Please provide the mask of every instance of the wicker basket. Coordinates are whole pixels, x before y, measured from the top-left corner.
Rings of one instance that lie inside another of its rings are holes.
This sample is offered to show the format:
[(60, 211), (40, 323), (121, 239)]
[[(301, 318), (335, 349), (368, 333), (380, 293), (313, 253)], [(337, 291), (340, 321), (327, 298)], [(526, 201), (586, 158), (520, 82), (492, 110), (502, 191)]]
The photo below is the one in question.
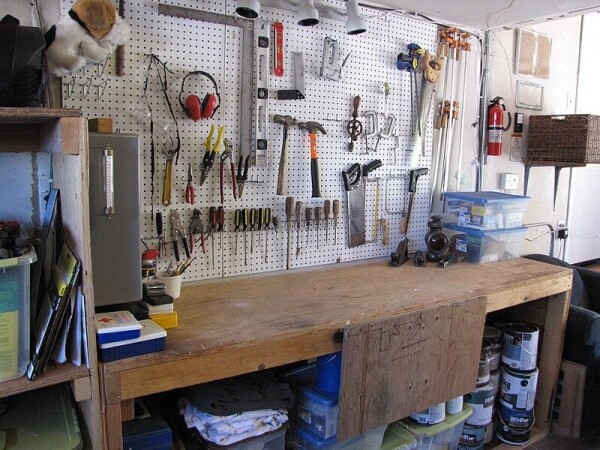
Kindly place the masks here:
[(600, 163), (600, 116), (594, 115), (566, 115), (562, 116), (534, 115), (529, 117), (529, 127), (527, 161), (565, 162), (582, 163)]

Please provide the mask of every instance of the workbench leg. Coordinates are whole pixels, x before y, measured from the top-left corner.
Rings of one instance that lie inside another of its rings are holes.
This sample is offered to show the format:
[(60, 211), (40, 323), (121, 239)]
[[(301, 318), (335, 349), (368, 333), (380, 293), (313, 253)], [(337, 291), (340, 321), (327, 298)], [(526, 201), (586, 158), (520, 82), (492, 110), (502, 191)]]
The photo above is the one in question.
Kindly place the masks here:
[(122, 424), (121, 405), (120, 401), (115, 403), (110, 403), (106, 405), (106, 411), (105, 415), (106, 425), (106, 446), (108, 450), (123, 450)]

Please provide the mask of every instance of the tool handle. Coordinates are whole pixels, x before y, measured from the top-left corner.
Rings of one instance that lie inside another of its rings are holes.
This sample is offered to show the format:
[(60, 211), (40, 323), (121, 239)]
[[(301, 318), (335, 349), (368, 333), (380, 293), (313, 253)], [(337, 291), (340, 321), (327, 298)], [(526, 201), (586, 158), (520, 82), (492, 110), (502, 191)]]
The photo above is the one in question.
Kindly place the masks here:
[(219, 206), (217, 209), (217, 219), (218, 229), (217, 231), (221, 232), (223, 231), (224, 223), (224, 210), (223, 206)]
[(295, 215), (297, 227), (300, 228), (301, 224), (303, 209), (304, 209), (304, 205), (302, 201), (297, 201), (295, 205)]
[(316, 225), (319, 225), (320, 223), (322, 208), (318, 206), (317, 205), (314, 209), (314, 220)]
[(291, 224), (293, 216), (294, 207), (295, 201), (294, 197), (286, 197), (285, 210), (288, 230), (291, 229)]
[(233, 190), (233, 194), (234, 200), (237, 200), (237, 186), (235, 169), (235, 165), (233, 161), (230, 164), (232, 180)]
[(312, 209), (310, 208), (306, 208), (305, 211), (305, 221), (307, 226), (311, 226), (310, 225), (312, 221)]
[(235, 230), (237, 232), (242, 224), (242, 210), (238, 209), (236, 209), (234, 214), (234, 218)]
[(287, 142), (288, 130), (286, 126), (283, 126), (283, 140), (280, 158), (279, 165), (277, 187), (276, 195), (284, 195), (286, 190), (287, 172)]
[(329, 200), (325, 200), (324, 203), (324, 209), (323, 207), (324, 212), (325, 220), (328, 220), (331, 212), (331, 201)]
[(215, 227), (216, 229), (217, 221), (217, 212), (216, 207), (212, 206), (209, 209), (209, 223), (212, 231)]
[(241, 224), (243, 228), (243, 231), (246, 231), (248, 226), (248, 210), (246, 209), (242, 209), (241, 212)]
[(156, 224), (157, 236), (162, 238), (164, 230), (163, 217), (163, 216), (161, 212), (157, 212), (155, 216)]
[(312, 193), (312, 198), (321, 198), (319, 179), (318, 160), (315, 158), (311, 158), (311, 171)]
[(250, 211), (250, 223), (249, 221), (250, 226), (250, 230), (254, 230), (257, 223), (258, 211), (256, 208), (252, 208)]
[(353, 110), (352, 115), (354, 118), (358, 117), (358, 110), (360, 103), (361, 99), (358, 95), (354, 97), (353, 102)]
[(336, 221), (339, 215), (339, 207), (340, 203), (338, 199), (334, 199), (332, 203), (333, 216)]
[(224, 203), (224, 165), (222, 161), (220, 164), (220, 202), (222, 206)]
[(268, 207), (264, 209), (264, 224), (266, 229), (268, 229), (272, 220), (271, 216), (272, 212), (271, 208), (268, 208)]
[(162, 204), (165, 206), (169, 206), (171, 203), (171, 186), (172, 170), (173, 158), (167, 160), (165, 170), (162, 198)]
[(263, 225), (264, 216), (264, 212), (263, 208), (259, 208), (258, 211), (257, 224), (258, 222), (258, 230), (261, 230)]
[(176, 238), (174, 238), (173, 241), (173, 250), (176, 261), (180, 261), (179, 251), (178, 250), (178, 244)]

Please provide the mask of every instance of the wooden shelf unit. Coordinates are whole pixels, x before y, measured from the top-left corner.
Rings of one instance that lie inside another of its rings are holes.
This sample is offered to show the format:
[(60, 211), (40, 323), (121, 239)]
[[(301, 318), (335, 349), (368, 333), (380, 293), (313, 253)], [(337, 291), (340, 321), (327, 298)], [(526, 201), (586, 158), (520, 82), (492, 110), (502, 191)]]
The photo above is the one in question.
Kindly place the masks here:
[[(166, 347), (164, 351), (102, 364), (102, 394), (106, 401), (105, 437), (108, 449), (120, 449), (122, 445), (121, 404), (135, 398), (295, 362), (340, 350), (343, 346), (335, 337), (346, 326), (372, 323), (381, 319), (396, 318), (443, 306), (458, 306), (481, 298), (486, 313), (503, 310), (508, 316), (515, 306), (522, 319), (539, 324), (543, 330), (536, 409), (538, 420), (531, 437), (532, 442), (543, 438), (550, 430), (549, 414), (559, 370), (572, 278), (571, 270), (526, 259), (517, 259), (481, 265), (464, 263), (440, 270), (432, 263), (421, 269), (408, 264), (398, 268), (389, 268), (386, 261), (364, 262), (236, 279), (187, 284), (174, 305), (179, 317), (179, 327), (168, 331)], [(393, 395), (403, 395), (402, 373), (397, 373)], [(464, 376), (455, 370), (440, 370), (437, 376)], [(479, 348), (483, 336), (477, 336)], [(345, 411), (340, 411), (341, 421)]]
[(14, 108), (0, 107), (0, 152), (44, 152), (52, 154), (52, 175), (54, 186), (60, 190), (61, 198), (62, 234), (81, 260), (82, 268), (80, 279), (85, 297), (90, 369), (84, 366), (78, 367), (68, 362), (62, 365), (50, 364), (43, 373), (32, 382), (26, 376), (0, 384), (0, 398), (61, 383), (70, 383), (84, 421), (81, 425), (86, 448), (102, 448), (99, 383), (95, 336), (93, 332), (94, 303), (91, 264), (88, 189), (88, 168), (87, 121), (80, 110), (44, 108)]

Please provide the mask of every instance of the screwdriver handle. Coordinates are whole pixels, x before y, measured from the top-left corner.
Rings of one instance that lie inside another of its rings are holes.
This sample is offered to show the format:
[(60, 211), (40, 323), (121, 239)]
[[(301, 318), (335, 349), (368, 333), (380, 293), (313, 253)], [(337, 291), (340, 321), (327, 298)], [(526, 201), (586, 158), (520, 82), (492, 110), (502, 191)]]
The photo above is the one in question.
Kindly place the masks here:
[(248, 226), (248, 210), (246, 209), (242, 209), (241, 216), (241, 222), (243, 231), (246, 231)]
[(294, 209), (294, 205), (295, 201), (294, 197), (286, 197), (285, 210), (288, 230), (290, 230), (292, 226), (292, 222)]
[(157, 212), (156, 215), (156, 226), (157, 234), (159, 237), (163, 236), (163, 229), (164, 231), (163, 224), (163, 216), (161, 212)]
[(265, 208), (263, 212), (264, 216), (264, 218), (263, 220), (265, 228), (269, 229), (271, 222), (271, 216), (272, 212), (271, 208), (267, 208), (269, 207)]
[(336, 200), (333, 200), (333, 214), (334, 220), (337, 220), (339, 215), (339, 207), (340, 203), (338, 199), (334, 199)]
[(223, 231), (224, 223), (224, 208), (221, 206), (220, 205), (217, 209), (217, 217), (218, 231), (221, 232)]
[(295, 210), (296, 224), (299, 229), (301, 225), (301, 224), (303, 209), (304, 209), (304, 205), (302, 201), (297, 201), (295, 205)]
[(242, 212), (240, 209), (236, 209), (234, 215), (235, 231), (239, 231), (239, 229), (242, 224)]
[(257, 223), (258, 210), (256, 208), (252, 208), (250, 211), (250, 229), (253, 231)]
[(325, 221), (328, 221), (331, 211), (331, 201), (329, 200), (325, 200), (324, 203), (324, 215)]
[(261, 230), (263, 225), (264, 216), (264, 212), (263, 208), (259, 208), (258, 211), (258, 216), (257, 220), (258, 224), (258, 230)]
[(209, 209), (209, 221), (211, 228), (211, 229), (216, 227), (217, 223), (217, 212), (216, 207), (212, 206)]
[(308, 207), (305, 210), (305, 221), (307, 226), (310, 226), (312, 221), (312, 209)]
[(318, 206), (317, 205), (314, 209), (314, 213), (315, 215), (314, 220), (317, 226), (318, 225), (320, 224), (321, 214), (322, 208)]

